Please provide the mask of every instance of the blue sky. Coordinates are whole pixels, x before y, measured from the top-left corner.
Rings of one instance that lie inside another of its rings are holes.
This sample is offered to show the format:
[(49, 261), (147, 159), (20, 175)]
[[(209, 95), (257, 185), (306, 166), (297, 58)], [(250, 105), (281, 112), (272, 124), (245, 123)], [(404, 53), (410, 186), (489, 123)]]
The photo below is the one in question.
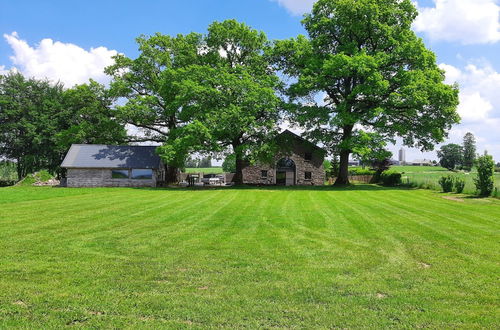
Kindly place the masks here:
[[(304, 32), (300, 22), (302, 14), (310, 9), (315, 0), (247, 0), (121, 1), (22, 1), (0, 0), (0, 73), (15, 68), (26, 75), (63, 81), (68, 86), (87, 81), (90, 77), (106, 84), (110, 80), (102, 72), (102, 68), (110, 64), (110, 57), (118, 52), (134, 57), (138, 53), (134, 39), (141, 34), (149, 35), (157, 32), (172, 34), (206, 31), (206, 27), (213, 21), (235, 18), (257, 29), (265, 31), (270, 39), (280, 39), (292, 37)], [(438, 62), (447, 73), (447, 82), (459, 82), (461, 89), (461, 104), (459, 108), (463, 121), (450, 132), (449, 142), (460, 142), (463, 135), (468, 131), (472, 131), (478, 139), (478, 148), (481, 152), (486, 149), (500, 162), (500, 46), (500, 0), (418, 0), (419, 17), (414, 25), (414, 29), (425, 41), (427, 46), (437, 54)], [(417, 158), (435, 158), (435, 152), (423, 154), (416, 150), (407, 150), (408, 161)], [(396, 151), (399, 146), (393, 146), (391, 150)]]

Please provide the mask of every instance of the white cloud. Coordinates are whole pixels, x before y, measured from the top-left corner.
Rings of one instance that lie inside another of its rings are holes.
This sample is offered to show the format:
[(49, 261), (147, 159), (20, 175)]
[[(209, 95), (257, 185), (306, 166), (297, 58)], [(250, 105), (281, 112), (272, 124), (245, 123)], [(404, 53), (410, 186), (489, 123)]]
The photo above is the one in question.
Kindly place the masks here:
[(418, 32), (425, 32), (432, 40), (440, 40), (465, 44), (479, 44), (496, 42), (500, 40), (500, 7), (497, 0), (434, 0), (436, 7), (418, 7), (420, 13), (414, 24), (414, 29)]
[(91, 48), (90, 50), (86, 50), (76, 45), (69, 43), (64, 43), (50, 39), (44, 39), (38, 44), (34, 46), (30, 46), (25, 40), (20, 39), (16, 32), (9, 34), (4, 34), (4, 38), (13, 50), (13, 54), (10, 58), (15, 67), (26, 76), (41, 78), (47, 78), (53, 81), (60, 81), (64, 83), (66, 87), (70, 87), (76, 84), (86, 83), (91, 78), (102, 83), (107, 83), (111, 79), (103, 73), (105, 67), (113, 64), (112, 56), (116, 55), (117, 51), (108, 49), (104, 47)]
[(313, 4), (317, 1), (315, 0), (273, 0), (271, 1), (277, 2), (282, 6), (286, 8), (288, 11), (294, 15), (301, 15), (310, 11), (311, 11)]
[(483, 60), (468, 64), (462, 69), (446, 64), (440, 64), (440, 68), (446, 71), (446, 83), (452, 83), (457, 82), (460, 87), (460, 103), (458, 111), (462, 118), (462, 123), (454, 127), (450, 132), (449, 139), (446, 143), (462, 143), (463, 136), (468, 132), (472, 132), (476, 137), (478, 148), (478, 152), (482, 153), (485, 149), (494, 156), (495, 160), (500, 161), (500, 134), (498, 134), (498, 127), (500, 127), (500, 88), (500, 74), (487, 62)]
[(488, 114), (493, 108), (492, 104), (487, 100), (482, 97), (479, 92), (475, 92), (471, 94), (463, 93), (460, 94), (460, 104), (457, 110), (461, 117), (464, 122), (469, 122), (486, 120), (488, 118)]

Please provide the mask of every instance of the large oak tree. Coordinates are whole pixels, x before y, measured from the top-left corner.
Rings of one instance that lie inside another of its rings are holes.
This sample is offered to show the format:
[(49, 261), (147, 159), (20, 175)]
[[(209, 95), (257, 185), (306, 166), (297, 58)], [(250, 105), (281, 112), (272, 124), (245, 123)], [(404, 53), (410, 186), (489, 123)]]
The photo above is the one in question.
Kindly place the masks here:
[[(436, 143), (443, 141), (452, 125), (460, 121), (456, 109), (458, 102), (458, 87), (444, 84), (444, 72), (437, 67), (435, 56), (411, 30), (411, 25), (418, 13), (411, 0), (319, 0), (302, 22), (309, 36), (302, 36), (289, 40), (276, 42), (273, 54), (278, 69), (293, 79), (288, 90), (290, 100), (289, 109), (293, 120), (305, 128), (311, 138), (321, 142), (333, 153), (340, 155), (340, 169), (336, 184), (348, 184), (348, 162), (351, 152), (363, 145), (368, 145), (364, 131), (374, 137), (374, 141), (391, 141), (399, 135), (406, 146), (418, 147), (422, 150), (432, 150)], [(323, 95), (322, 100), (318, 102), (318, 95)]]
[(269, 45), (266, 35), (234, 20), (227, 20), (223, 22), (215, 22), (209, 26), (208, 33), (204, 38), (204, 47), (199, 53), (199, 64), (183, 70), (184, 79), (182, 83), (186, 103), (184, 107), (191, 117), (190, 123), (173, 131), (160, 153), (168, 160), (178, 158), (191, 152), (212, 153), (230, 153), (234, 155), (236, 166), (235, 183), (242, 183), (242, 172), (245, 162), (250, 158), (267, 154), (261, 151), (269, 147), (268, 143), (278, 130), (279, 112), (281, 100), (276, 93), (281, 84), (263, 50)]

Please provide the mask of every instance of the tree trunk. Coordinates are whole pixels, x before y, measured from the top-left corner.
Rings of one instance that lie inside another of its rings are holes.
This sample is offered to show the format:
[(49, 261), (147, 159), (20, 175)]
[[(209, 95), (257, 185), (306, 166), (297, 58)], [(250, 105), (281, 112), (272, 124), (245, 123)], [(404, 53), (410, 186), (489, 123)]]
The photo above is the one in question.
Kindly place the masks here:
[(235, 175), (233, 180), (236, 185), (242, 185), (243, 183), (243, 175), (244, 161), (242, 158), (242, 156), (237, 153), (236, 156), (236, 168)]
[(350, 150), (342, 150), (340, 153), (339, 173), (334, 185), (348, 185), (349, 183), (348, 171)]
[(165, 182), (168, 184), (173, 184), (178, 182), (179, 180), (179, 176), (178, 178), (179, 173), (179, 169), (176, 167), (170, 166), (166, 166), (165, 171)]
[[(349, 163), (349, 156), (351, 152), (345, 145), (344, 147), (340, 152), (339, 174), (336, 181), (335, 180), (335, 185), (348, 185), (349, 183), (348, 171)], [(352, 133), (354, 126), (352, 125), (347, 125), (343, 127), (342, 143), (344, 143), (350, 139), (352, 135)]]

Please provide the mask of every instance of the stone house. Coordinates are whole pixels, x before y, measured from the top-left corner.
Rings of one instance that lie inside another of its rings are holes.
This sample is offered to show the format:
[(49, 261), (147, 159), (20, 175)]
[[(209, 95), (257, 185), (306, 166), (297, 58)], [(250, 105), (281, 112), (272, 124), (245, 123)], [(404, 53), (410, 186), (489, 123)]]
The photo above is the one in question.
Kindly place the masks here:
[(73, 144), (68, 152), (61, 166), (67, 170), (66, 179), (66, 187), (156, 187), (159, 183), (164, 181), (165, 173), (165, 166), (155, 151), (156, 146), (118, 146)]
[(277, 144), (279, 147), (279, 151), (275, 156), (272, 164), (258, 164), (245, 166), (243, 170), (243, 183), (247, 184), (266, 185), (324, 185), (325, 179), (325, 172), (323, 164), (326, 152), (321, 148), (288, 130), (286, 130), (277, 137)]

